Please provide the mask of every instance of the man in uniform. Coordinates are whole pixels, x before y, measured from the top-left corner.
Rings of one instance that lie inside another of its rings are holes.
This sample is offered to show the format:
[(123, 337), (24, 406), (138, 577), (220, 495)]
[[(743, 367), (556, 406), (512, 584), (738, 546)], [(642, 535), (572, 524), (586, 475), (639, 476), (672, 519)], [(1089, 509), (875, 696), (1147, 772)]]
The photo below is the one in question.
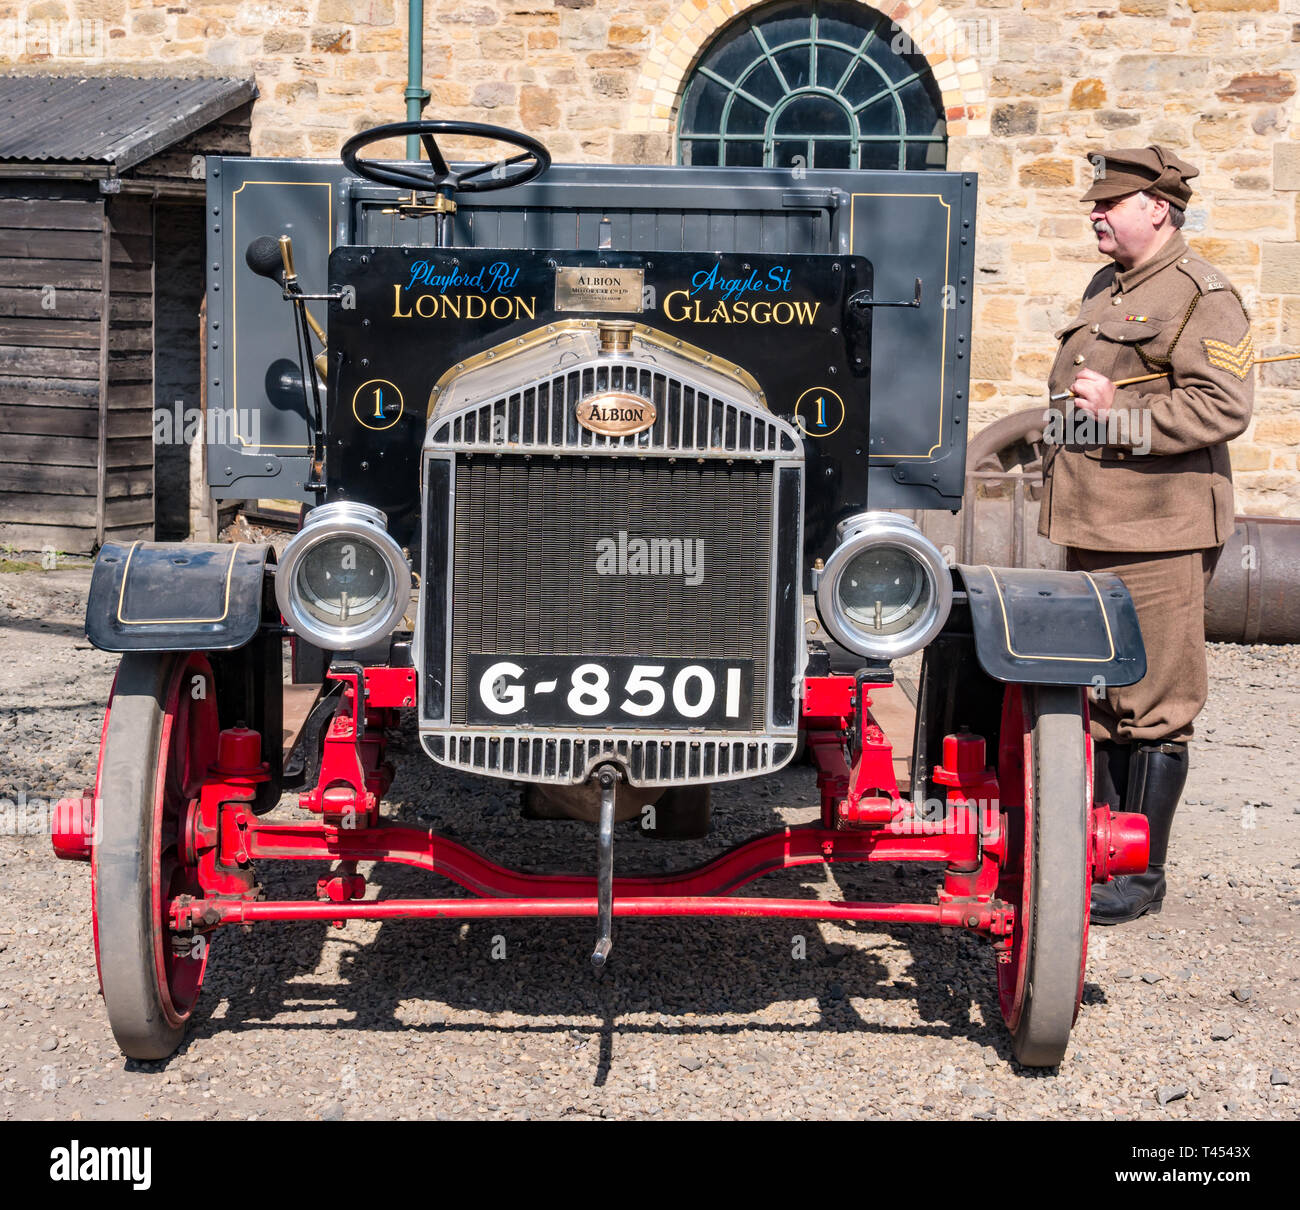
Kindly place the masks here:
[[(1227, 441), (1245, 431), (1253, 402), (1252, 343), (1245, 306), (1223, 274), (1190, 250), (1180, 230), (1197, 168), (1156, 146), (1091, 155), (1095, 181), (1085, 196), (1099, 251), (1112, 260), (1090, 280), (1077, 314), (1062, 330), (1048, 390), (1074, 396), (1048, 414), (1046, 458), (1039, 533), (1066, 547), (1069, 569), (1119, 574), (1134, 601), (1147, 652), (1147, 675), (1135, 685), (1108, 689), (1091, 706), (1096, 801), (1146, 815), (1151, 829), (1150, 867), (1145, 874), (1119, 877), (1093, 889), (1091, 919), (1098, 924), (1120, 923), (1160, 909), (1165, 893), (1164, 865), (1172, 822), (1185, 783), (1192, 723), (1208, 696), (1203, 620), (1204, 592), (1235, 521)], [(1159, 372), (1160, 378), (1118, 388), (1115, 381)]]

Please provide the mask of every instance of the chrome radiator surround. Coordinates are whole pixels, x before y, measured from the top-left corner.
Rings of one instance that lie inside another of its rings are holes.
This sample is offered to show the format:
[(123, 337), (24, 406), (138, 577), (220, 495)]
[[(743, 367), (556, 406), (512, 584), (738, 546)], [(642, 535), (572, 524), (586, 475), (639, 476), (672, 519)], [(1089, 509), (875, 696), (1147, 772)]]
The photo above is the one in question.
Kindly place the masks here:
[[(705, 784), (760, 775), (779, 769), (793, 757), (797, 735), (799, 692), (806, 660), (801, 603), (803, 448), (799, 431), (767, 410), (732, 368), (712, 366), (637, 336), (625, 356), (599, 354), (594, 330), (569, 330), (515, 358), (508, 348), (441, 387), (431, 407), (422, 467), (422, 573), (416, 662), (420, 672), (421, 744), (432, 759), (451, 768), (520, 781), (579, 784), (601, 763), (616, 762), (632, 785)], [(593, 723), (590, 727), (473, 724), (453, 717), (453, 632), (458, 468), (496, 456), (562, 464), (580, 457), (593, 475), (607, 459), (622, 466), (659, 459), (692, 466), (759, 464), (770, 477), (771, 536), (766, 538), (766, 681), (762, 725), (740, 730), (704, 730), (684, 726), (634, 729), (622, 724)], [(575, 423), (575, 406), (594, 393), (611, 389), (628, 390), (663, 403), (651, 428), (619, 438), (597, 435)]]
[(498, 729), (489, 731), (422, 732), (421, 740), (426, 753), (439, 763), (455, 769), (523, 781), (576, 784), (587, 781), (600, 763), (619, 763), (632, 786), (706, 784), (762, 775), (780, 769), (793, 758), (797, 737), (789, 735), (707, 737), (688, 734), (678, 736), (563, 732), (537, 728), (527, 730)]

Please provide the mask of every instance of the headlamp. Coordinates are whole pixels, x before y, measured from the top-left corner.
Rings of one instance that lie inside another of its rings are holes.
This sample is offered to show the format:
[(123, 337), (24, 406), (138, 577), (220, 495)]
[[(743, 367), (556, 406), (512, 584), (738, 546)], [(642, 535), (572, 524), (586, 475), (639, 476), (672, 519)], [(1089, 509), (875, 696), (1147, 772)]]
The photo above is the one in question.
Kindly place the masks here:
[(387, 635), (400, 623), (410, 599), (410, 570), (400, 547), (387, 531), (385, 514), (372, 507), (351, 501), (323, 505), (308, 514), (302, 530), (288, 542), (276, 571), (276, 595), (281, 612), (294, 631), (317, 646), (332, 651), (360, 649)]
[(845, 519), (837, 529), (838, 543), (816, 581), (816, 605), (821, 622), (836, 641), (854, 653), (881, 661), (899, 658), (925, 646), (938, 634), (948, 617), (952, 601), (951, 574), (941, 554), (912, 521), (894, 513), (868, 512)]

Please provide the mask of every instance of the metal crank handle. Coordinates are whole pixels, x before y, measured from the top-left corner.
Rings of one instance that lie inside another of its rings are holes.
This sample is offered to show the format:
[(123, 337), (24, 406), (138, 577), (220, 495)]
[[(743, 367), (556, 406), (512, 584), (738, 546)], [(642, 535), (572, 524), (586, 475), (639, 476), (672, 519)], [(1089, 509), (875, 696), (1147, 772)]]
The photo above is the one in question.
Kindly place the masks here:
[(597, 939), (591, 958), (592, 965), (599, 971), (605, 966), (612, 946), (613, 832), (617, 776), (613, 769), (607, 766), (600, 770), (598, 778), (601, 793), (598, 844), (597, 879), (598, 900)]

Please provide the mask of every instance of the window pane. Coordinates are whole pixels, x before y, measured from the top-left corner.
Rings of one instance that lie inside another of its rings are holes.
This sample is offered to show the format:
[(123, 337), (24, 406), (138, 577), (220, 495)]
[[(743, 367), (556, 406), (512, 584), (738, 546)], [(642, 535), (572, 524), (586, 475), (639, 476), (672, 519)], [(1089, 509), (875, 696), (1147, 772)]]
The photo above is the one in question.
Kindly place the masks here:
[(747, 24), (736, 29), (734, 33), (724, 34), (722, 43), (715, 49), (710, 50), (703, 61), (711, 70), (728, 81), (735, 81), (760, 53), (760, 48)]
[(817, 84), (821, 87), (834, 91), (845, 72), (854, 60), (850, 53), (831, 47), (820, 46), (818, 51), (817, 62)]
[(682, 163), (687, 165), (706, 166), (716, 166), (718, 162), (717, 142), (705, 140), (683, 140), (681, 145)]
[(856, 106), (865, 102), (891, 87), (890, 82), (877, 71), (873, 63), (859, 59), (855, 64), (853, 70), (844, 85), (841, 94), (851, 106)]
[(724, 95), (721, 89), (705, 78), (697, 77), (693, 83), (683, 105), (681, 123), (682, 132), (699, 133), (718, 133)]
[(903, 106), (908, 133), (929, 134), (933, 129), (935, 123), (941, 116), (941, 112), (937, 107), (922, 82), (918, 81), (904, 87), (898, 94)]
[(840, 104), (832, 98), (810, 93), (790, 103), (777, 119), (776, 133), (786, 135), (798, 133), (811, 134), (838, 134), (847, 137), (851, 133), (848, 116)]
[(780, 67), (788, 88), (792, 91), (808, 86), (809, 81), (809, 49), (806, 44), (779, 52), (774, 56)]
[(863, 169), (897, 169), (899, 165), (899, 150), (897, 144), (892, 142), (878, 142), (860, 144), (860, 160), (859, 167)]
[(733, 102), (727, 120), (727, 134), (755, 134), (760, 136), (764, 133), (767, 114), (741, 97), (737, 97)]
[(873, 61), (878, 63), (888, 77), (895, 82), (903, 80), (919, 71), (926, 74), (929, 68), (922, 56), (896, 54), (890, 47), (890, 39), (874, 42), (868, 51)]
[(852, 167), (849, 141), (836, 140), (832, 141), (820, 140), (812, 144), (812, 161), (811, 166), (820, 169), (847, 169)]
[(913, 170), (943, 170), (946, 158), (943, 143), (908, 143), (906, 153), (906, 168)]
[(797, 163), (800, 167), (807, 168), (812, 167), (812, 156), (809, 144), (806, 140), (785, 140), (774, 143), (772, 166), (779, 167), (793, 167)]
[(769, 104), (773, 104), (786, 94), (775, 73), (766, 59), (760, 59), (739, 84), (746, 92)]
[[(857, 50), (873, 26), (877, 31), (869, 48), (869, 53), (887, 53), (893, 32), (889, 21), (854, 4), (818, 4), (818, 40), (843, 43)], [(883, 38), (882, 48), (877, 49), (875, 42)]]
[(776, 5), (766, 13), (758, 16), (755, 23), (760, 26), (764, 40), (772, 51), (786, 43), (797, 41), (807, 42), (810, 32), (810, 19), (807, 5), (803, 3)]
[[(899, 121), (898, 104), (895, 96), (891, 94), (879, 99), (858, 112), (857, 117), (860, 132), (864, 135), (901, 135)], [(914, 133), (929, 133), (927, 130)]]
[(728, 141), (725, 145), (725, 162), (727, 166), (759, 167), (763, 166), (763, 146), (761, 140), (744, 140), (742, 141)]

